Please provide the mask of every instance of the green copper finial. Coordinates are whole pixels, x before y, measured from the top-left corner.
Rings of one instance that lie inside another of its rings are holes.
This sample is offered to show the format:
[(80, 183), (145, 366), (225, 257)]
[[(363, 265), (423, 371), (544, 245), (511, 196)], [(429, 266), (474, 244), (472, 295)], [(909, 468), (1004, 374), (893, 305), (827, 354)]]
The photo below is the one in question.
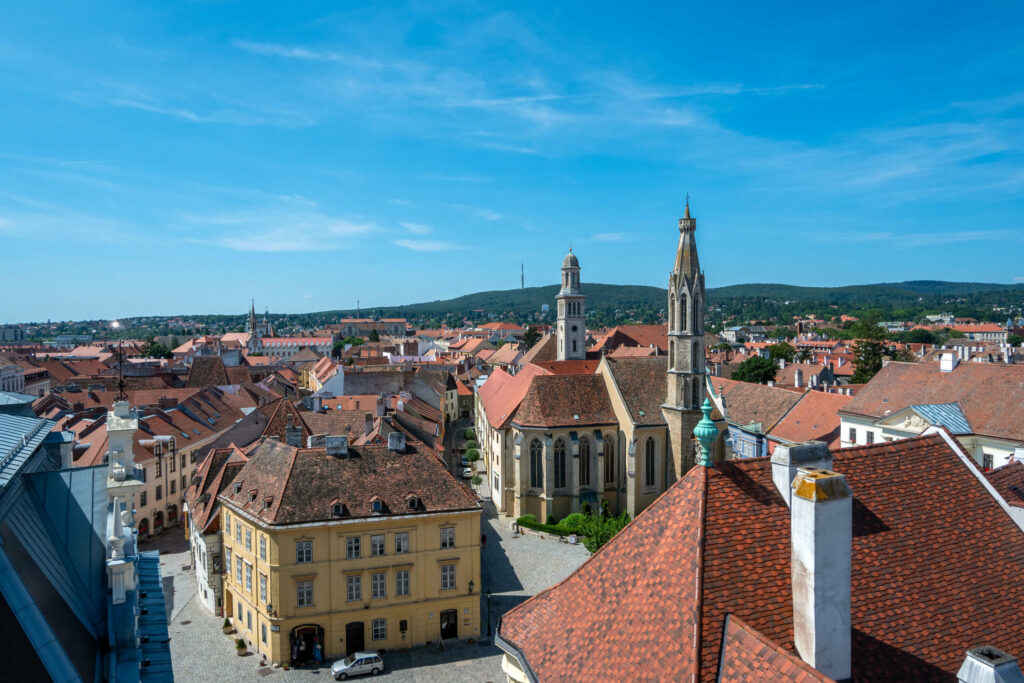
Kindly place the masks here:
[(701, 452), (698, 457), (697, 461), (697, 465), (707, 467), (712, 467), (711, 455), (713, 442), (718, 435), (718, 431), (714, 423), (710, 418), (712, 410), (712, 404), (708, 398), (706, 398), (701, 408), (703, 416), (694, 429), (694, 434), (701, 446)]

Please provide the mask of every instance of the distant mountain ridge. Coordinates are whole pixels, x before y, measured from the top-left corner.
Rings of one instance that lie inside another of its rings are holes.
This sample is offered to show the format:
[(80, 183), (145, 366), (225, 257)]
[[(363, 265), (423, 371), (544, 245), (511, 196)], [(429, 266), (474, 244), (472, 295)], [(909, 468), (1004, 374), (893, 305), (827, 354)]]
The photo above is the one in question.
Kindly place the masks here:
[[(1024, 295), (1024, 284), (1011, 284), (918, 280), (914, 281), (835, 287), (815, 287), (762, 283), (743, 284), (708, 289), (709, 303), (737, 300), (764, 300), (845, 305), (875, 305), (884, 307), (912, 303), (922, 298), (937, 301), (944, 298), (1003, 292), (1013, 295)], [(544, 303), (553, 308), (559, 285), (520, 289), (485, 291), (437, 301), (362, 309), (389, 315), (415, 316), (419, 315), (473, 311), (527, 313), (538, 311)], [(636, 307), (665, 308), (667, 292), (665, 288), (637, 285), (617, 285), (583, 282), (583, 289), (590, 307), (631, 309)], [(355, 315), (355, 310), (323, 311), (315, 315)]]

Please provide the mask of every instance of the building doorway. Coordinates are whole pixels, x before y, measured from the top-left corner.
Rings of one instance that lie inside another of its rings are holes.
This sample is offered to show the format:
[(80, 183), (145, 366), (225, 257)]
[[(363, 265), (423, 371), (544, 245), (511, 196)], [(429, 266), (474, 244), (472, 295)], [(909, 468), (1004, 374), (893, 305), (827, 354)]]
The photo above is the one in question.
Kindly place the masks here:
[(142, 518), (138, 523), (138, 534), (140, 538), (144, 539), (148, 537), (150, 533), (149, 528), (149, 523), (148, 518)]
[(345, 645), (346, 643), (346, 656), (363, 650), (365, 646), (365, 631), (363, 622), (351, 622), (346, 625)]
[(440, 612), (440, 634), (442, 639), (458, 638), (458, 614), (457, 610), (451, 609), (449, 610), (444, 610)]
[(178, 508), (176, 504), (168, 505), (167, 520), (168, 526), (172, 526), (176, 524), (178, 520)]
[(296, 627), (292, 631), (290, 639), (291, 649), (291, 658), (294, 665), (301, 665), (314, 661), (323, 662), (323, 628), (313, 623)]
[(153, 524), (153, 533), (157, 534), (163, 531), (164, 525), (164, 515), (162, 511), (157, 511), (154, 513)]

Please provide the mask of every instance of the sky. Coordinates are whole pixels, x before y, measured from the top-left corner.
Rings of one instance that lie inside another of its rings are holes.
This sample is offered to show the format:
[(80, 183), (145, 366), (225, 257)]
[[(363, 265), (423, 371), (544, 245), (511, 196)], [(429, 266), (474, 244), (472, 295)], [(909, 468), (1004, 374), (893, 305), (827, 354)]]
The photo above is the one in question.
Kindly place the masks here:
[(246, 312), (253, 297), (259, 310), (291, 312), (397, 305), (519, 286), (522, 263), (527, 286), (554, 284), (570, 242), (581, 263), (583, 281), (665, 286), (678, 237), (676, 225), (688, 193), (708, 287), (754, 282), (837, 285), (924, 279), (1024, 282), (1024, 3), (652, 3), (584, 2), (453, 3), (63, 2), (0, 4), (0, 322)]

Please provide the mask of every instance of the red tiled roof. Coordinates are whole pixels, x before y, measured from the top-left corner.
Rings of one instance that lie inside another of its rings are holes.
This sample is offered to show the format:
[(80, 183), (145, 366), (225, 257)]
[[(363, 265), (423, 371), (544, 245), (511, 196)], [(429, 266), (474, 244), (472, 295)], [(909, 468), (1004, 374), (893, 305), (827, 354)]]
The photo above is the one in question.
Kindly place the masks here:
[(812, 390), (805, 392), (799, 402), (772, 427), (769, 434), (772, 439), (784, 442), (793, 443), (816, 440), (826, 442), (830, 447), (840, 445), (840, 420), (838, 411), (852, 401), (854, 397), (838, 394), (831, 394)]
[(493, 428), (500, 428), (507, 424), (525, 396), (533, 377), (546, 372), (535, 365), (526, 365), (513, 376), (499, 368), (494, 370), (478, 391), (480, 399), (489, 422)]
[(247, 460), (246, 455), (233, 444), (229, 447), (210, 451), (197, 469), (192, 482), (185, 493), (185, 498), (190, 514), (198, 529), (204, 534), (214, 533), (219, 527), (219, 517), (216, 512), (219, 508), (219, 495), (230, 484)]
[(962, 363), (950, 372), (941, 372), (939, 365), (934, 363), (889, 362), (854, 396), (854, 400), (842, 409), (844, 413), (880, 418), (914, 405), (958, 402), (974, 433), (1017, 441), (1024, 441), (1024, 364)]
[(608, 390), (603, 377), (596, 375), (537, 375), (532, 381), (513, 418), (513, 424), (525, 427), (549, 427), (599, 425), (616, 423), (617, 419), (608, 396)]
[(465, 383), (460, 380), (456, 380), (456, 390), (458, 396), (473, 396), (473, 391)]
[(989, 481), (1009, 505), (1017, 507), (1024, 507), (1024, 462), (1014, 461), (989, 471), (985, 473)]
[(724, 396), (726, 410), (729, 422), (738, 425), (761, 424), (762, 432), (767, 433), (800, 399), (802, 395), (782, 388), (771, 387), (712, 376), (709, 380), (716, 394)]
[(615, 359), (609, 356), (606, 361), (615, 383), (621, 394), (626, 407), (634, 424), (647, 426), (666, 424), (661, 408), (666, 398), (666, 374), (668, 366), (667, 357)]
[(544, 370), (549, 374), (558, 375), (581, 374), (594, 374), (600, 364), (600, 360), (567, 360), (559, 361), (539, 361), (532, 364)]
[[(503, 615), (499, 635), (522, 652), (539, 680), (585, 680), (598, 678), (717, 681), (725, 616), (734, 615), (786, 652), (795, 653), (793, 642), (789, 511), (774, 485), (768, 458), (720, 462), (713, 468), (695, 467), (562, 583), (542, 592)], [(938, 433), (928, 436), (833, 451), (834, 469), (845, 474), (854, 495), (852, 553), (852, 680), (876, 681), (953, 680), (968, 648), (984, 642), (1011, 653), (1024, 652), (1024, 622), (1015, 606), (1024, 601), (1024, 548), (1018, 528), (989, 493), (968, 457), (957, 454)]]
[(655, 325), (620, 325), (613, 328), (595, 343), (591, 350), (611, 350), (621, 346), (655, 347), (662, 353), (667, 353), (668, 347), (668, 329), (667, 324), (657, 324)]
[(819, 672), (791, 652), (784, 649), (751, 627), (738, 617), (730, 614), (726, 616), (724, 639), (719, 670), (719, 682), (724, 683), (764, 683), (770, 681), (774, 683), (792, 682), (797, 683), (834, 683), (830, 678)]

